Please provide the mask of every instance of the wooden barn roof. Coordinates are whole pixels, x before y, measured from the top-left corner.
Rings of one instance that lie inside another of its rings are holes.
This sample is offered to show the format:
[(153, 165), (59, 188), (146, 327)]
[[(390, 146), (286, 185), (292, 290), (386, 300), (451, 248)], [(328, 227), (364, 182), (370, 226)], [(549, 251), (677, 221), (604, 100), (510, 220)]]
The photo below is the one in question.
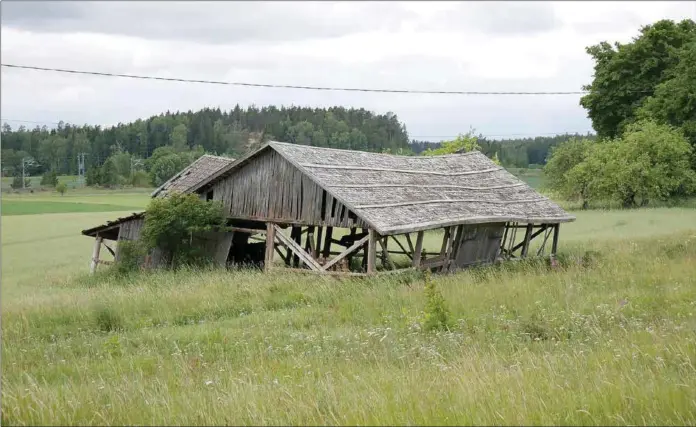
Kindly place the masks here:
[(118, 236), (118, 229), (114, 228), (121, 225), (122, 223), (137, 219), (143, 218), (145, 213), (146, 212), (140, 212), (138, 213), (133, 213), (125, 217), (121, 217), (111, 221), (108, 221), (104, 224), (83, 230), (81, 234), (86, 236), (95, 237), (98, 235), (110, 240), (115, 240)]
[(200, 157), (167, 181), (154, 191), (151, 195), (153, 197), (164, 196), (172, 191), (184, 192), (188, 192), (197, 184), (205, 180), (213, 175), (221, 169), (233, 163), (234, 159), (230, 158), (210, 155), (206, 154)]
[(556, 223), (574, 221), (575, 217), (571, 216), (559, 206), (495, 163), (478, 151), (451, 155), (414, 157), (315, 147), (276, 142), (269, 142), (260, 149), (229, 165), (190, 190), (197, 191), (229, 175), (265, 150), (273, 149), (369, 224), (380, 234), (394, 234), (468, 223), (513, 222)]

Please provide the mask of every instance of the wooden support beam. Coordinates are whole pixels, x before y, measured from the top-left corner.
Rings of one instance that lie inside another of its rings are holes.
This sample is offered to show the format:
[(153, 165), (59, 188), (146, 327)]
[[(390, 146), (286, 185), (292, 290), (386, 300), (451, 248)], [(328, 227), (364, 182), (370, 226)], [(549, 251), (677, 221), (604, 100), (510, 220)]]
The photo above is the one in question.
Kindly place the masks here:
[(356, 250), (364, 245), (368, 241), (370, 236), (369, 235), (364, 237), (356, 242), (350, 247), (331, 260), (322, 267), (322, 270), (327, 271), (334, 265), (339, 261), (345, 257), (351, 254)]
[(369, 229), (368, 232), (367, 258), (367, 274), (374, 274), (376, 271), (376, 240), (377, 238), (375, 230)]
[(454, 259), (456, 259), (459, 249), (460, 243), (464, 233), (464, 225), (458, 225), (454, 234), (454, 238), (451, 241), (449, 252), (446, 258), (448, 262), (445, 267), (446, 270), (449, 270)]
[(541, 245), (538, 250), (537, 252), (537, 256), (542, 256), (545, 250), (546, 244), (550, 235), (551, 232), (553, 232), (553, 228), (550, 228), (545, 225), (544, 228), (544, 238)]
[(297, 243), (281, 233), (279, 228), (274, 224), (273, 226), (276, 230), (276, 237), (297, 257), (303, 261), (310, 269), (317, 271), (322, 271), (322, 267), (308, 254), (304, 251), (302, 247)]
[[(414, 252), (414, 248), (410, 234), (411, 233), (406, 233), (405, 235), (409, 249), (412, 255)], [(411, 259), (413, 258), (411, 255)]]
[(413, 259), (412, 264), (413, 267), (417, 268), (420, 266), (422, 255), (422, 251), (424, 235), (424, 231), (419, 231), (417, 234), (416, 246), (415, 246)]
[(317, 232), (317, 243), (313, 256), (316, 260), (318, 258), (321, 253), (322, 243), (323, 231), (323, 227), (319, 226)]
[[(411, 244), (411, 251), (409, 252), (397, 238), (396, 236), (392, 235), (390, 236), (392, 238), (403, 251), (405, 251), (402, 253), (406, 255), (412, 260), (413, 258), (413, 254), (412, 256), (413, 248)], [(389, 253), (398, 253), (400, 252), (389, 251)], [(408, 237), (408, 233), (406, 236)]]
[(560, 224), (554, 224), (553, 226), (554, 232), (552, 244), (551, 255), (554, 256), (556, 255), (558, 246), (558, 242), (559, 234)]
[[(294, 240), (298, 245), (301, 245), (301, 226), (292, 226), (290, 238)], [(299, 257), (293, 254), (291, 249), (288, 245), (288, 250), (287, 255), (290, 260), (290, 265), (295, 268), (299, 267)]]
[(274, 249), (278, 254), (287, 266), (287, 264), (286, 255), (282, 252), (281, 247), (281, 245), (274, 244)]
[(235, 232), (239, 232), (251, 234), (266, 234), (268, 230), (254, 229), (238, 227), (226, 227), (227, 232), (228, 231)]
[[(524, 246), (526, 239), (526, 234), (525, 236), (525, 240), (518, 244), (508, 251), (508, 253), (512, 255), (515, 251)], [(530, 241), (532, 240), (544, 231), (543, 227), (532, 234), (531, 233)]]
[(111, 255), (115, 257), (116, 255), (114, 250), (105, 243), (102, 242), (103, 246), (111, 253)]
[(522, 258), (526, 258), (528, 253), (530, 241), (532, 236), (533, 224), (527, 224), (524, 240), (522, 248), (521, 256)]
[(264, 270), (268, 272), (272, 267), (273, 258), (275, 246), (275, 240), (276, 226), (272, 223), (267, 223), (266, 238), (266, 247), (264, 261)]
[(389, 255), (386, 242), (388, 241), (388, 237), (384, 237), (386, 238), (380, 238), (379, 241), (381, 248), (382, 246), (383, 265), (388, 264), (390, 269), (394, 270), (396, 268), (394, 264), (390, 258)]
[(101, 246), (101, 244), (103, 240), (103, 238), (99, 236), (98, 235), (95, 239), (95, 243), (93, 249), (92, 257), (90, 265), (90, 274), (93, 274), (96, 270), (97, 265), (98, 265)]
[(322, 253), (323, 258), (327, 259), (330, 255), (331, 246), (332, 240), (333, 227), (328, 226), (326, 230), (326, 234), (324, 242), (323, 251), (323, 255)]

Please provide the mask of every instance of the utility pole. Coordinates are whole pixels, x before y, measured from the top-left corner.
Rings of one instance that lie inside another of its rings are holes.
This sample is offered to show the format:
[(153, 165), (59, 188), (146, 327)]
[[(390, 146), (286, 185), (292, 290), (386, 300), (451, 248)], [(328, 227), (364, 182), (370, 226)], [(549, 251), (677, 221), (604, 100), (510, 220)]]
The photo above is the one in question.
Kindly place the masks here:
[(78, 166), (78, 182), (80, 187), (84, 187), (85, 173), (85, 157), (86, 153), (82, 152), (77, 154)]
[(22, 158), (22, 189), (25, 189), (26, 187), (25, 183), (26, 177), (25, 179), (26, 174), (25, 171), (25, 167), (28, 162), (27, 161), (31, 159), (27, 157), (23, 157), (25, 158)]

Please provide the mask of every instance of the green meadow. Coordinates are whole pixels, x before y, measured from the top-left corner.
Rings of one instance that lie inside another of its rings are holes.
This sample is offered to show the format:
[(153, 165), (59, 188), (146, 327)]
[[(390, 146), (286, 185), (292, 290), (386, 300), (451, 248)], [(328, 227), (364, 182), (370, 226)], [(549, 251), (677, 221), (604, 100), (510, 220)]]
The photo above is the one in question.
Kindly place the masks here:
[[(146, 273), (116, 278), (104, 268), (94, 276), (87, 275), (93, 240), (80, 235), (81, 230), (146, 207), (149, 192), (78, 190), (65, 194), (2, 194), (2, 423), (14, 425), (229, 424), (380, 425), (415, 424), (694, 425), (696, 415), (696, 208), (573, 211), (578, 221), (562, 226), (558, 268), (536, 259), (431, 277), (447, 311), (447, 329), (427, 330), (426, 277), (420, 274), (342, 279), (273, 272), (218, 270)], [(427, 240), (436, 246), (437, 234)]]

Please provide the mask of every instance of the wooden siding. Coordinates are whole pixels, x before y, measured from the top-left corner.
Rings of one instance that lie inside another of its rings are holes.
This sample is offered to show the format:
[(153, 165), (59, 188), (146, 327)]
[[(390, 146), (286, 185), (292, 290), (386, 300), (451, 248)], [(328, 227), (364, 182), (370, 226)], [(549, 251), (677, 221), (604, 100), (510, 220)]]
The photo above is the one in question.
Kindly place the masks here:
[(127, 221), (123, 222), (120, 226), (118, 236), (118, 240), (135, 240), (139, 239), (142, 228), (144, 224), (144, 218), (137, 218)]
[(254, 159), (233, 174), (219, 181), (212, 186), (214, 200), (222, 201), (231, 218), (235, 218), (298, 224), (331, 226), (350, 228), (355, 227), (368, 228), (366, 224), (330, 194), (324, 190), (274, 150), (269, 150)]
[(476, 225), (464, 225), (460, 242), (459, 247), (454, 249), (455, 258), (452, 267), (455, 270), (478, 264), (494, 263), (499, 253), (502, 237), (505, 227), (505, 223), (492, 223), (494, 224)]

